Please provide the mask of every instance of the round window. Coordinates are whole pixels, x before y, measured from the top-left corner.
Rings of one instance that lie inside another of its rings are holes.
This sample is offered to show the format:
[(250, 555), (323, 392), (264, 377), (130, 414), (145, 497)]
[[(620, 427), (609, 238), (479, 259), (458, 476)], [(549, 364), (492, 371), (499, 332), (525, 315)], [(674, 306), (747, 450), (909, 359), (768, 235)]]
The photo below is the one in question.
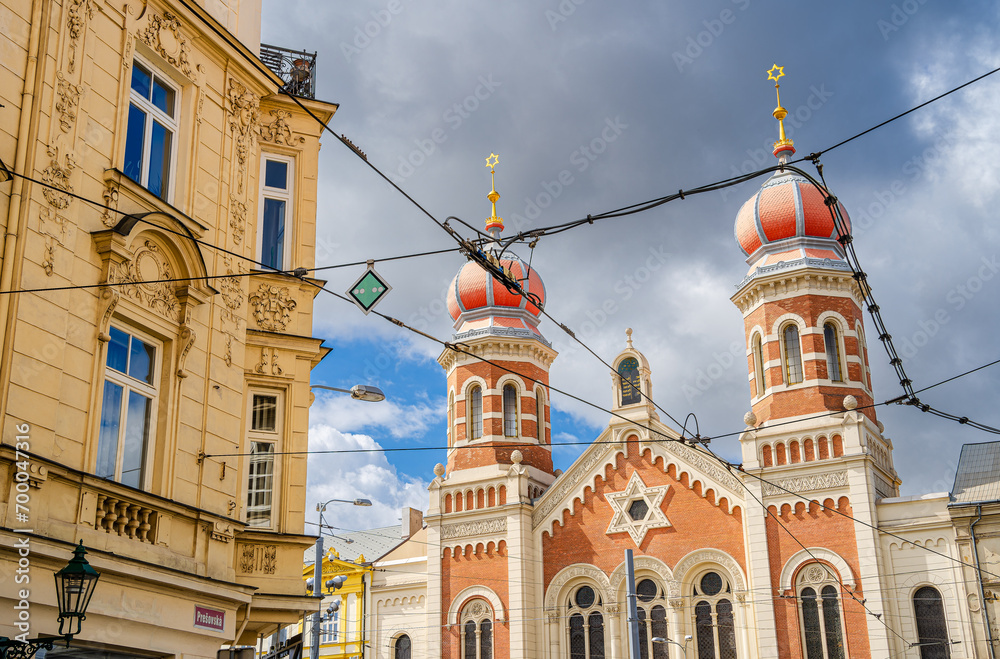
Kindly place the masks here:
[(638, 583), (636, 590), (638, 599), (643, 602), (650, 602), (657, 596), (658, 589), (654, 581), (650, 579), (644, 579)]
[(721, 592), (723, 583), (722, 579), (716, 572), (709, 572), (702, 577), (700, 584), (700, 588), (703, 594), (709, 596), (713, 596)]
[(575, 600), (578, 607), (583, 608), (587, 608), (594, 604), (595, 598), (595, 592), (590, 586), (584, 586), (579, 588), (576, 594)]

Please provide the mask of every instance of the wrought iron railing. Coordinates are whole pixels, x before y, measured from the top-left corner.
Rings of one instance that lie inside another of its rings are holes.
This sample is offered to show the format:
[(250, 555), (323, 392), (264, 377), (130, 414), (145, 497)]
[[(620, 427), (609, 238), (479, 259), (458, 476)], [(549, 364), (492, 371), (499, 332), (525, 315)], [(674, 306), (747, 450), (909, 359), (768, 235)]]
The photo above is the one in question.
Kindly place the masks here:
[(304, 51), (298, 51), (271, 45), (261, 44), (260, 57), (263, 62), (285, 82), (284, 90), (293, 95), (308, 98), (315, 98), (315, 87), (317, 59), (317, 52), (311, 53)]

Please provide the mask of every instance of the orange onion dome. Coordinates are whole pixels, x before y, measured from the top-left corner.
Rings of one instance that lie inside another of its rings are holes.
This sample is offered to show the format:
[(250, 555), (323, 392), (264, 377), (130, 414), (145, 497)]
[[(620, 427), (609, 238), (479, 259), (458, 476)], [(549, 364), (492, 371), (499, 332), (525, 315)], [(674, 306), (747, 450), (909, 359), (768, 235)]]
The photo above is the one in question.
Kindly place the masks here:
[[(537, 328), (542, 310), (526, 297), (509, 291), (476, 263), (470, 261), (461, 268), (449, 286), (447, 296), (448, 309), (458, 333), (493, 334), (512, 336), (520, 335), (542, 337)], [(516, 255), (499, 261), (508, 269), (526, 292), (536, 296), (541, 306), (545, 305), (545, 288), (539, 273)]]
[[(735, 224), (735, 236), (745, 254), (750, 258), (762, 247), (780, 248), (798, 243), (813, 242), (807, 239), (818, 239), (817, 246), (839, 237), (829, 210), (824, 201), (823, 193), (802, 177), (790, 172), (779, 172), (766, 181), (758, 192), (745, 203), (738, 213)], [(850, 221), (846, 211), (838, 202), (845, 225), (844, 229), (850, 233)]]

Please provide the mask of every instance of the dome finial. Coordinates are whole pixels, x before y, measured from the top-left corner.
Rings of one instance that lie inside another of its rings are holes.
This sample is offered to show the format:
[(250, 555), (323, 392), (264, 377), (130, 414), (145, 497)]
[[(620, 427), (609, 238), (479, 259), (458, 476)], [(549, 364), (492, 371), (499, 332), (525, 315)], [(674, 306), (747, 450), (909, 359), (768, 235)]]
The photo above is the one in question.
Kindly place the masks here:
[(504, 227), (502, 218), (498, 217), (496, 211), (496, 203), (500, 196), (495, 189), (495, 167), (498, 162), (498, 155), (491, 152), (490, 156), (486, 158), (486, 167), (490, 169), (491, 173), (491, 191), (487, 196), (492, 204), (492, 216), (486, 219), (486, 230), (495, 238), (499, 238)]
[(627, 341), (627, 347), (629, 348), (633, 348), (632, 340), (632, 336), (633, 332), (632, 328), (628, 328), (626, 329)]
[(794, 154), (795, 150), (793, 145), (793, 141), (787, 138), (783, 124), (783, 120), (788, 114), (786, 109), (782, 107), (780, 100), (780, 86), (777, 81), (784, 75), (783, 68), (775, 64), (768, 71), (768, 80), (774, 80), (777, 98), (777, 106), (772, 114), (779, 122), (779, 138), (774, 144), (774, 155), (784, 162), (783, 158), (787, 158), (787, 155)]

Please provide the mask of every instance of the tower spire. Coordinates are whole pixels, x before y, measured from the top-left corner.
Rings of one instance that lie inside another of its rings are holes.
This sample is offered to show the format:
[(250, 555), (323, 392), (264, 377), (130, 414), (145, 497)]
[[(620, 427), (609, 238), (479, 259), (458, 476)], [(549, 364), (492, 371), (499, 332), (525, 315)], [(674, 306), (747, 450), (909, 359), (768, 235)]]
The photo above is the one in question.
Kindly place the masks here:
[(768, 80), (774, 80), (777, 99), (777, 105), (772, 114), (779, 123), (779, 138), (774, 144), (774, 149), (773, 154), (782, 161), (795, 152), (793, 140), (787, 139), (783, 123), (783, 120), (788, 114), (786, 109), (782, 107), (780, 100), (780, 86), (777, 81), (784, 75), (783, 68), (775, 64), (768, 71)]
[(504, 228), (503, 219), (497, 216), (496, 203), (500, 197), (499, 193), (495, 190), (495, 167), (498, 162), (498, 154), (492, 153), (486, 160), (486, 167), (490, 169), (491, 175), (491, 190), (487, 197), (491, 202), (492, 206), (492, 216), (486, 219), (486, 231), (495, 238), (498, 239)]

